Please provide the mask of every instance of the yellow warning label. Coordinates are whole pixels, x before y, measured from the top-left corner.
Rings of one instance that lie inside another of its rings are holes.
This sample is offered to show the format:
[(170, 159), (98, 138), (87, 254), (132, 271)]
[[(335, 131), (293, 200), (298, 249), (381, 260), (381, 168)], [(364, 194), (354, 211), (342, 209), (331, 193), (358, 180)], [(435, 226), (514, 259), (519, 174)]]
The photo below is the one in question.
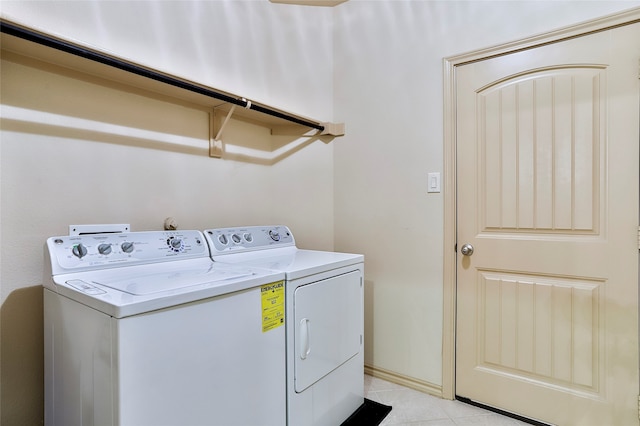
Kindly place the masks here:
[(262, 327), (262, 331), (266, 332), (280, 326), (284, 325), (285, 311), (285, 303), (284, 281), (280, 281), (261, 286)]

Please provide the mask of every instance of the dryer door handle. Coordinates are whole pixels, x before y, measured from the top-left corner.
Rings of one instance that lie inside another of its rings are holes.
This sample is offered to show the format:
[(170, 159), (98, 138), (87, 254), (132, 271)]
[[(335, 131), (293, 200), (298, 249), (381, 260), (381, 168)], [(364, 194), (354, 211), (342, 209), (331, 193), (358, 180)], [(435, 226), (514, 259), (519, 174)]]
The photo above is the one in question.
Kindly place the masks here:
[(309, 343), (310, 339), (309, 320), (308, 318), (304, 318), (300, 321), (299, 336), (299, 355), (302, 360), (306, 359), (310, 352), (310, 347)]

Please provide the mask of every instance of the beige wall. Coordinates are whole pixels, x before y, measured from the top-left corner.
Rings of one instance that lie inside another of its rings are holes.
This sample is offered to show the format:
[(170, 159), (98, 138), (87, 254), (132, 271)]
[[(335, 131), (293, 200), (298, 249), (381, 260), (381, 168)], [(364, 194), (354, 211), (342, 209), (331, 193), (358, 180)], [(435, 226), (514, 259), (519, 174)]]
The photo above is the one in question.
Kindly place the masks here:
[(0, 1), (1, 15), (106, 50), (141, 63), (314, 118), (347, 122), (347, 135), (330, 143), (315, 141), (274, 160), (268, 159), (290, 140), (270, 139), (261, 128), (237, 124), (225, 134), (229, 150), (240, 154), (217, 160), (206, 157), (202, 109), (129, 93), (91, 81), (82, 81), (8, 61), (2, 63), (2, 132), (0, 136), (0, 296), (1, 424), (38, 424), (42, 419), (42, 245), (47, 236), (66, 233), (69, 223), (127, 222), (136, 230), (160, 229), (165, 216), (175, 216), (183, 229), (280, 222), (291, 226), (301, 247), (359, 252), (366, 254), (366, 362), (436, 388), (441, 384), (442, 296), (442, 194), (426, 194), (426, 173), (442, 171), (442, 57), (507, 41), (639, 5), (638, 1), (543, 2), (369, 1), (352, 0), (333, 9), (270, 4), (267, 0), (184, 2), (24, 2)]
[(508, 42), (640, 5), (637, 1), (380, 1), (352, 0), (338, 7), (335, 19), (335, 113), (347, 123), (348, 134), (335, 147), (335, 250), (364, 252), (366, 260), (365, 323), (365, 364), (410, 378), (415, 385), (438, 393), (442, 382), (443, 193), (427, 193), (427, 173), (443, 171), (443, 58)]
[[(135, 231), (161, 229), (166, 216), (174, 216), (182, 229), (252, 224), (281, 223), (291, 226), (300, 246), (329, 250), (333, 249), (333, 151), (335, 142), (296, 140), (285, 137), (270, 137), (268, 129), (235, 121), (222, 135), (229, 153), (222, 159), (208, 158), (208, 111), (194, 105), (172, 102), (157, 96), (128, 92), (111, 84), (48, 68), (39, 69), (5, 54), (1, 67), (2, 130), (0, 134), (1, 296), (0, 328), (1, 418), (2, 425), (32, 425), (42, 423), (43, 385), (42, 277), (44, 240), (49, 236), (67, 234), (69, 224), (100, 223), (129, 223)], [(126, 2), (1, 2), (3, 16), (98, 47), (136, 61), (319, 120), (332, 121), (331, 15), (327, 9), (305, 9), (251, 2)]]

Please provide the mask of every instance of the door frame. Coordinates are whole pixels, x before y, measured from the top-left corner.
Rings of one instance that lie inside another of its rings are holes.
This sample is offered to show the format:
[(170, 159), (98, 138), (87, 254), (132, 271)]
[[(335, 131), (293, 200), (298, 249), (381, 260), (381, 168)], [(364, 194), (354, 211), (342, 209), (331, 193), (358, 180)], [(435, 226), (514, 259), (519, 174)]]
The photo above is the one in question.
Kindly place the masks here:
[(606, 16), (546, 33), (484, 49), (449, 57), (443, 59), (444, 107), (444, 149), (443, 174), (444, 222), (443, 285), (442, 398), (455, 399), (456, 311), (457, 298), (456, 291), (456, 283), (457, 255), (455, 249), (457, 241), (457, 191), (456, 182), (457, 178), (456, 157), (457, 142), (456, 137), (456, 89), (455, 80), (457, 67), (476, 62), (578, 37), (634, 23), (640, 22), (640, 8), (635, 8)]

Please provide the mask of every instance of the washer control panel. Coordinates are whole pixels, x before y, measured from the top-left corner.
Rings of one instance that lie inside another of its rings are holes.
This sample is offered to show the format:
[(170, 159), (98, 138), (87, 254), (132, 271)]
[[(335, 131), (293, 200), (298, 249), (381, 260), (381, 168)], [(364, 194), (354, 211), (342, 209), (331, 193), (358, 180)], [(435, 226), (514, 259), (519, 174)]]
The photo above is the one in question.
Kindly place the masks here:
[(224, 228), (210, 229), (203, 231), (208, 242), (213, 255), (230, 252), (259, 250), (278, 247), (295, 246), (295, 240), (289, 228), (281, 225), (275, 226), (256, 226), (237, 228)]
[(80, 270), (125, 263), (129, 264), (161, 262), (172, 260), (208, 256), (206, 241), (200, 231), (160, 231), (98, 234), (71, 236), (50, 237), (47, 241), (47, 246), (52, 262), (67, 270)]

